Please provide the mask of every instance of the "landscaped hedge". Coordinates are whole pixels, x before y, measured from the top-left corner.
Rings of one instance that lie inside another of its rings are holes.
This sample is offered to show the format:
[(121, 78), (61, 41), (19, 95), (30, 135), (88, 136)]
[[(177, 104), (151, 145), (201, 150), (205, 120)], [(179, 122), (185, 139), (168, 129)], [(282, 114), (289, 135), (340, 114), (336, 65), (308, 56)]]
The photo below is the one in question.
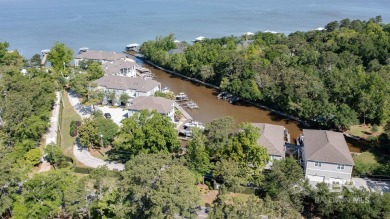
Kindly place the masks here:
[(77, 134), (77, 122), (75, 121), (71, 121), (70, 126), (70, 136), (75, 137)]

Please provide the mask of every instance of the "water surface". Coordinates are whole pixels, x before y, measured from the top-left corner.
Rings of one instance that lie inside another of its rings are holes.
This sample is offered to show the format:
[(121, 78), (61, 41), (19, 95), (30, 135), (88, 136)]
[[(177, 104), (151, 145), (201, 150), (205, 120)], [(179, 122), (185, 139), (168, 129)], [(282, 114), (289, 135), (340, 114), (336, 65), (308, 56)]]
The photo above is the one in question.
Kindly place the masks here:
[(87, 47), (100, 50), (122, 51), (125, 45), (134, 42), (141, 43), (159, 36), (174, 33), (177, 39), (189, 41), (201, 35), (212, 38), (230, 35), (240, 35), (245, 32), (264, 31), (268, 30), (285, 33), (309, 30), (324, 26), (331, 21), (346, 18), (366, 20), (381, 14), (384, 22), (390, 22), (390, 0), (329, 0), (325, 1), (315, 0), (200, 0), (193, 1), (187, 0), (145, 0), (141, 1), (125, 0), (0, 0), (0, 41), (10, 42), (12, 50), (16, 48), (28, 58), (44, 49), (50, 48), (55, 41), (64, 42), (75, 50), (80, 47)]

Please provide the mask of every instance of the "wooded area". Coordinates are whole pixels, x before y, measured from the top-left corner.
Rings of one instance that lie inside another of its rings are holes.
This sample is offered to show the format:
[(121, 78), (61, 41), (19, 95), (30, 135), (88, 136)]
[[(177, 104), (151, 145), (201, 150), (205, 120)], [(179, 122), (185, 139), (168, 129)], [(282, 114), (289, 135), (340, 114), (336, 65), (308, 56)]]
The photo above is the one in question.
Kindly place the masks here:
[[(205, 125), (205, 130), (193, 130), (193, 137), (185, 148), (181, 147), (174, 125), (165, 117), (155, 112), (142, 111), (123, 121), (122, 127), (96, 113), (77, 128), (80, 140), (85, 146), (100, 147), (111, 145), (116, 152), (113, 161), (126, 161), (125, 171), (119, 172), (111, 171), (106, 168), (96, 168), (88, 174), (76, 174), (72, 164), (59, 145), (49, 144), (44, 151), (42, 146), (43, 134), (47, 131), (56, 91), (71, 85), (82, 94), (87, 104), (98, 104), (98, 93), (92, 93), (86, 88), (89, 83), (103, 74), (98, 64), (89, 63), (82, 74), (76, 73), (79, 69), (71, 68), (69, 54), (73, 52), (62, 43), (55, 43), (50, 58), (54, 68), (39, 67), (38, 55), (27, 61), (16, 51), (8, 51), (8, 43), (0, 43), (0, 218), (173, 218), (177, 217), (196, 218), (200, 203), (200, 192), (196, 185), (205, 182), (212, 190), (214, 185), (220, 184), (218, 196), (208, 208), (210, 218), (259, 218), (261, 214), (274, 218), (390, 218), (390, 196), (349, 187), (330, 188), (327, 184), (319, 183), (313, 188), (304, 177), (303, 170), (295, 160), (289, 158), (281, 161), (274, 161), (271, 172), (263, 169), (269, 160), (268, 152), (256, 143), (260, 131), (249, 123), (237, 125), (231, 117), (218, 118)], [(261, 101), (290, 113), (326, 126), (345, 128), (358, 121), (379, 124), (388, 122), (390, 86), (389, 34), (390, 26), (382, 24), (379, 17), (366, 22), (345, 20), (328, 24), (325, 31), (296, 32), (286, 37), (282, 34), (258, 33), (249, 39), (250, 36), (210, 39), (191, 45), (183, 43), (179, 45), (186, 53), (170, 55), (166, 52), (177, 46), (173, 42), (173, 35), (145, 43), (141, 49), (147, 58), (158, 64), (200, 79), (219, 85), (222, 89), (250, 100)], [(49, 171), (37, 174), (37, 166), (44, 152), (54, 169)], [(246, 200), (232, 198), (231, 194), (241, 193), (248, 189), (251, 193)], [(239, 43), (246, 40), (254, 40), (246, 46)], [(70, 135), (69, 131), (62, 134)], [(69, 82), (65, 76), (70, 76)]]
[[(146, 42), (139, 48), (145, 58), (162, 67), (217, 85), (223, 90), (248, 100), (259, 101), (267, 105), (323, 126), (333, 128), (346, 129), (351, 125), (360, 123), (383, 124), (389, 120), (390, 104), (390, 68), (390, 24), (383, 24), (380, 16), (366, 21), (345, 19), (327, 24), (324, 30), (316, 30), (305, 32), (295, 32), (288, 35), (262, 32), (258, 32), (253, 36), (244, 35), (240, 37), (230, 36), (217, 39), (207, 39), (190, 45), (185, 42), (175, 44), (173, 35), (158, 37), (154, 40)], [(168, 51), (175, 48), (183, 49), (183, 53), (168, 54)]]

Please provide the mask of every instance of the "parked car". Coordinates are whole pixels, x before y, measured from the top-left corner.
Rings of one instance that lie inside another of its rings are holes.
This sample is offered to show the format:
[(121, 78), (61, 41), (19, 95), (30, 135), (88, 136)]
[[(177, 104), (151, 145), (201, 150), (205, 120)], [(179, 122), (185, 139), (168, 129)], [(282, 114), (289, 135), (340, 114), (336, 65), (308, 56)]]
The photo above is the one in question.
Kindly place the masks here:
[(110, 119), (111, 118), (111, 114), (110, 113), (106, 113), (105, 112), (104, 117)]

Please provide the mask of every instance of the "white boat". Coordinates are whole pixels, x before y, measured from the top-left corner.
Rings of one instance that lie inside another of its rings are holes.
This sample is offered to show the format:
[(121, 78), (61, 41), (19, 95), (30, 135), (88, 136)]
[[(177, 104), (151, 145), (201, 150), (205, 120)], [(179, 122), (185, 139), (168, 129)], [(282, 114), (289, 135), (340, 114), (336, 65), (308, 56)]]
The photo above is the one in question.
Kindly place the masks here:
[(183, 129), (190, 129), (194, 127), (201, 129), (204, 129), (205, 128), (203, 124), (197, 121), (193, 121), (189, 123), (185, 123), (183, 127), (185, 128)]
[(253, 36), (255, 34), (251, 32), (247, 32), (245, 33), (244, 34), (244, 35), (251, 36)]
[(127, 45), (126, 46), (126, 51), (138, 51), (138, 49), (140, 45), (136, 43), (132, 43)]

